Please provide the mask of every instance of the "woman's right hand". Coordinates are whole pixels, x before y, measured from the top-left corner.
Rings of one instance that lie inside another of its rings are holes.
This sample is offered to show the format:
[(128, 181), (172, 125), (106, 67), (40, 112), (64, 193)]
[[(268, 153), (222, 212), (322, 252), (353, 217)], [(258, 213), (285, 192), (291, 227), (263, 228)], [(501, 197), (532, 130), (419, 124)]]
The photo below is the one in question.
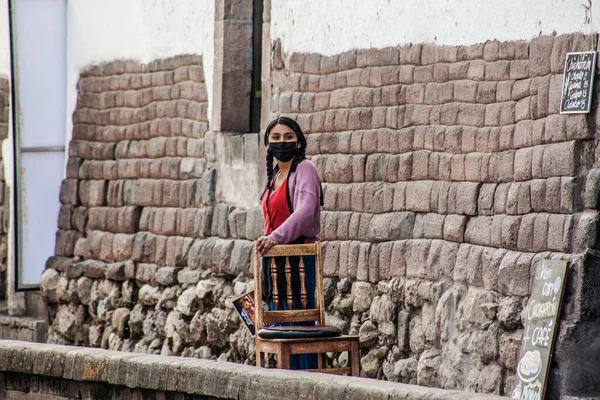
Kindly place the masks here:
[(255, 251), (260, 254), (263, 254), (269, 251), (272, 247), (276, 245), (275, 241), (268, 236), (263, 236), (261, 237), (255, 241)]

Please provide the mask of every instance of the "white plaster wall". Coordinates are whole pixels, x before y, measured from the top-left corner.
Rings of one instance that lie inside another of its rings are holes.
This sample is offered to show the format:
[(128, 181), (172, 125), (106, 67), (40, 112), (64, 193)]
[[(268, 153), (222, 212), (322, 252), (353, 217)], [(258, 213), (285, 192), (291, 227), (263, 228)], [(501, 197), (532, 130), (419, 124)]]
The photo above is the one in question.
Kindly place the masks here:
[[(429, 0), (425, 1), (405, 0), (272, 0), (271, 23), (271, 39), (281, 39), (285, 52), (314, 52), (329, 55), (352, 49), (372, 47), (376, 48), (409, 43), (433, 43), (445, 45), (465, 45), (479, 43), (491, 39), (506, 40), (531, 39), (542, 34), (581, 32), (590, 33), (590, 26), (583, 24), (585, 16), (583, 5), (587, 0)], [(597, 22), (592, 21), (595, 27), (600, 27), (600, 1), (594, 1), (592, 13)]]
[(145, 63), (155, 59), (184, 54), (202, 54), (208, 94), (208, 114), (210, 118), (212, 101), (214, 44), (214, 0), (69, 0), (67, 12), (67, 143), (70, 141), (72, 130), (72, 116), (76, 103), (76, 86), (80, 71), (89, 64), (110, 61), (117, 59), (134, 59)]
[(8, 77), (10, 74), (10, 42), (9, 31), (8, 8), (8, 2), (3, 0), (0, 4), (0, 77)]

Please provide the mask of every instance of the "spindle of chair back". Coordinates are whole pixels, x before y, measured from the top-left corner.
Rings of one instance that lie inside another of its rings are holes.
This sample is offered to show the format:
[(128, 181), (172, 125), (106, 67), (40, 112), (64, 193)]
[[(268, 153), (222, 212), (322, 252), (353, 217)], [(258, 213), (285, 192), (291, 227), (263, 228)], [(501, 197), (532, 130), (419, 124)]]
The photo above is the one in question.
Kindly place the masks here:
[[(276, 245), (263, 255), (253, 252), (253, 265), (255, 288), (255, 304), (257, 304), (256, 326), (259, 330), (264, 325), (269, 326), (276, 322), (287, 322), (316, 321), (318, 325), (325, 325), (322, 273), (321, 246), (319, 241), (311, 244), (285, 245)], [(275, 307), (275, 311), (265, 311), (262, 307), (262, 284), (261, 275), (262, 271), (260, 257), (271, 257), (270, 269), (273, 303)], [(316, 287), (315, 292), (315, 309), (307, 309), (307, 292), (305, 280), (306, 274), (303, 256), (315, 256)], [(293, 299), (292, 270), (290, 262), (290, 257), (299, 256), (300, 295), (302, 310), (292, 310)], [(275, 257), (285, 257), (286, 298), (281, 300), (278, 286), (278, 272)], [(287, 302), (288, 310), (278, 310), (282, 301)]]

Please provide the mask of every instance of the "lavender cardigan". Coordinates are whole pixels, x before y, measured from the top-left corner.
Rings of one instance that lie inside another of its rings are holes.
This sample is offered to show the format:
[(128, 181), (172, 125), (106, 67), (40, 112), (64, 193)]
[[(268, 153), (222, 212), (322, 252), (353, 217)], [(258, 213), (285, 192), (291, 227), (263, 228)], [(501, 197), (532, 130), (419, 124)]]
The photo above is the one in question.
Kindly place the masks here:
[(303, 235), (307, 238), (306, 242), (310, 243), (315, 241), (320, 231), (320, 183), (316, 167), (309, 160), (304, 160), (298, 164), (295, 172), (291, 174), (287, 182), (290, 198), (292, 204), (293, 212), (284, 223), (272, 232), (269, 236), (272, 239), (278, 244), (288, 244)]

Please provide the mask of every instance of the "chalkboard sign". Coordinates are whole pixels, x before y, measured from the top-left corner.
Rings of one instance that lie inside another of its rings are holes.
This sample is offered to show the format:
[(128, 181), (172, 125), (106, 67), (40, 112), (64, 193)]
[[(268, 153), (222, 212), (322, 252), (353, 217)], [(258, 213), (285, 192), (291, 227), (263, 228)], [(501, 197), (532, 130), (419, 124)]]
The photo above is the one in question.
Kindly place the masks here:
[(590, 112), (591, 102), (594, 80), (596, 60), (596, 51), (584, 52), (567, 53), (565, 63), (561, 101), (560, 114), (578, 113), (586, 113)]
[(512, 393), (513, 399), (539, 400), (544, 398), (554, 339), (564, 291), (567, 262), (559, 260), (541, 260), (536, 268), (532, 292), (525, 311), (525, 323), (523, 339), (517, 370), (516, 385)]

